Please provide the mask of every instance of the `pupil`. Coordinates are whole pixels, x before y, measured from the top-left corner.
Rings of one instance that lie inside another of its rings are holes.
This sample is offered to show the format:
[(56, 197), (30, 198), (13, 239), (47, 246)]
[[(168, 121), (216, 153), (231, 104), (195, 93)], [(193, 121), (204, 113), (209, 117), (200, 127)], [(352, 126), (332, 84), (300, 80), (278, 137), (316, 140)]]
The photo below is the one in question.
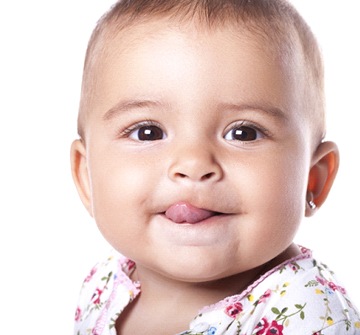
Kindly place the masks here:
[(235, 140), (244, 141), (249, 141), (256, 140), (257, 137), (256, 130), (253, 129), (249, 127), (242, 127), (238, 129), (234, 129), (233, 134), (233, 136)]
[(138, 136), (140, 140), (145, 141), (151, 141), (158, 140), (163, 138), (163, 133), (161, 129), (155, 126), (146, 126), (148, 127), (143, 127), (139, 129), (139, 131)]

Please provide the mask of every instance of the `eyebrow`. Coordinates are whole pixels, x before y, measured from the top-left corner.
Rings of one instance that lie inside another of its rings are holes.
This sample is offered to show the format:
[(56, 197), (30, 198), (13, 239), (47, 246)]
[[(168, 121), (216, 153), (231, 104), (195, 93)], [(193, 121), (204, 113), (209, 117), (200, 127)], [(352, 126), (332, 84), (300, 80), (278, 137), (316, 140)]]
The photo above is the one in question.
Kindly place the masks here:
[(131, 111), (137, 109), (151, 108), (156, 107), (163, 106), (163, 103), (160, 102), (155, 100), (125, 100), (119, 102), (105, 113), (103, 116), (103, 121), (108, 121), (114, 118), (120, 114), (122, 113)]
[(242, 104), (242, 103), (237, 104), (235, 103), (224, 103), (219, 105), (219, 109), (221, 110), (238, 111), (242, 112), (243, 111), (255, 111), (259, 112), (275, 117), (279, 119), (287, 120), (289, 118), (288, 117), (283, 110), (277, 107), (275, 107), (267, 103)]
[[(159, 107), (163, 107), (165, 103), (155, 100), (141, 100), (131, 99), (129, 100), (124, 100), (119, 102), (105, 113), (103, 116), (103, 121), (109, 121), (116, 117), (120, 114), (126, 112), (131, 112), (132, 110)], [(257, 111), (265, 114), (270, 115), (279, 119), (287, 120), (288, 118), (284, 111), (279, 108), (269, 105), (271, 104), (263, 103), (246, 104), (238, 103), (222, 103), (218, 105), (218, 110), (221, 111), (227, 110), (230, 111)]]

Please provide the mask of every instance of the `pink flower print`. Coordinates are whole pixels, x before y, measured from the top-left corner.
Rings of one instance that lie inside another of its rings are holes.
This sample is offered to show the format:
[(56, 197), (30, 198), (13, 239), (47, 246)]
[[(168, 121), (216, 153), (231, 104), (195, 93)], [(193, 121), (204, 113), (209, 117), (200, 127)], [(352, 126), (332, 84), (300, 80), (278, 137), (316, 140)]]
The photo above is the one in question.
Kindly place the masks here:
[(288, 266), (292, 271), (296, 273), (300, 270), (300, 266), (295, 262), (290, 262), (288, 265)]
[(98, 288), (96, 288), (96, 290), (92, 297), (92, 300), (93, 304), (100, 304), (100, 299), (103, 292), (103, 291)]
[(269, 324), (266, 318), (262, 318), (254, 330), (256, 332), (253, 334), (258, 335), (266, 334), (265, 333), (266, 329), (268, 328)]
[(269, 289), (260, 297), (259, 302), (260, 303), (262, 303), (266, 301), (271, 295), (271, 290)]
[(344, 295), (346, 295), (346, 291), (345, 288), (341, 287), (342, 286), (337, 286), (338, 290)]
[(126, 274), (130, 274), (135, 268), (136, 267), (136, 263), (133, 261), (129, 259), (126, 259), (121, 263), (122, 269)]
[(136, 265), (134, 261), (128, 260), (127, 266), (128, 264), (128, 269), (131, 271), (135, 266)]
[(333, 282), (329, 282), (328, 284), (329, 288), (333, 290), (334, 291), (338, 290), (337, 289), (337, 287)]
[(326, 283), (326, 281), (324, 279), (317, 276), (316, 277), (316, 281), (318, 281), (321, 285), (325, 285)]
[(283, 335), (283, 333), (282, 331), (284, 327), (281, 325), (279, 325), (277, 321), (273, 321), (272, 320), (271, 325), (266, 318), (262, 318), (260, 322), (258, 324), (255, 330), (257, 332), (253, 334), (260, 335)]
[(237, 318), (236, 317), (239, 313), (243, 311), (243, 305), (239, 302), (237, 302), (233, 304), (226, 307), (225, 312), (227, 315), (233, 318)]
[(343, 294), (346, 294), (346, 290), (343, 287), (339, 286), (332, 282), (328, 282), (328, 285), (331, 290), (335, 291), (337, 290)]
[(88, 282), (91, 281), (91, 280), (93, 276), (96, 272), (97, 270), (95, 266), (94, 268), (92, 268), (89, 274), (85, 279), (84, 282)]
[(343, 287), (339, 286), (332, 282), (330, 282), (323, 278), (317, 277), (316, 278), (316, 279), (321, 285), (326, 286), (333, 292), (337, 290), (341, 293), (345, 295), (346, 294), (346, 290)]
[(310, 250), (302, 246), (300, 246), (301, 253), (304, 254), (308, 253), (309, 251)]
[(81, 315), (81, 310), (78, 306), (75, 313), (75, 320), (76, 322), (80, 321)]
[(277, 335), (283, 335), (283, 333), (282, 331), (284, 327), (283, 326), (278, 324), (277, 321), (272, 321), (271, 325), (270, 326), (267, 330), (265, 334), (268, 335), (276, 334)]

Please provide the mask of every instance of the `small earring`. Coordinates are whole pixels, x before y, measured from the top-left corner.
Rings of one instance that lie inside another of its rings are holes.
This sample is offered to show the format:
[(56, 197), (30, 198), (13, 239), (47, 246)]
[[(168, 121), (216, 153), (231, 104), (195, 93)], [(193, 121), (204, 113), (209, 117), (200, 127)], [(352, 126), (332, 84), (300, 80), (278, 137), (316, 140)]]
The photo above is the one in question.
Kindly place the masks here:
[(309, 202), (308, 200), (308, 204), (312, 210), (316, 209), (317, 206), (316, 205), (314, 202), (315, 201), (310, 200)]

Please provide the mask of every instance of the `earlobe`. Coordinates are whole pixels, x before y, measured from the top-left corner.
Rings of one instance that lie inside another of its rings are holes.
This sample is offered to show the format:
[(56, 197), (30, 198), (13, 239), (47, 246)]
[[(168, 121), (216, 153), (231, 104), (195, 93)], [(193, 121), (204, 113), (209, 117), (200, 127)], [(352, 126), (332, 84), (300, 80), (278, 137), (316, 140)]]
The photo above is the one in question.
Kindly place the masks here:
[(309, 174), (307, 193), (307, 197), (306, 216), (311, 216), (314, 212), (316, 208), (320, 208), (325, 201), (329, 193), (335, 179), (339, 165), (339, 152), (336, 144), (332, 142), (322, 142), (318, 147), (312, 159), (312, 165)]
[(71, 146), (71, 167), (73, 179), (76, 187), (78, 191), (80, 197), (84, 205), (91, 216), (93, 216), (92, 207), (91, 194), (91, 190), (89, 178), (87, 162), (86, 149), (84, 143), (80, 140), (75, 140)]

